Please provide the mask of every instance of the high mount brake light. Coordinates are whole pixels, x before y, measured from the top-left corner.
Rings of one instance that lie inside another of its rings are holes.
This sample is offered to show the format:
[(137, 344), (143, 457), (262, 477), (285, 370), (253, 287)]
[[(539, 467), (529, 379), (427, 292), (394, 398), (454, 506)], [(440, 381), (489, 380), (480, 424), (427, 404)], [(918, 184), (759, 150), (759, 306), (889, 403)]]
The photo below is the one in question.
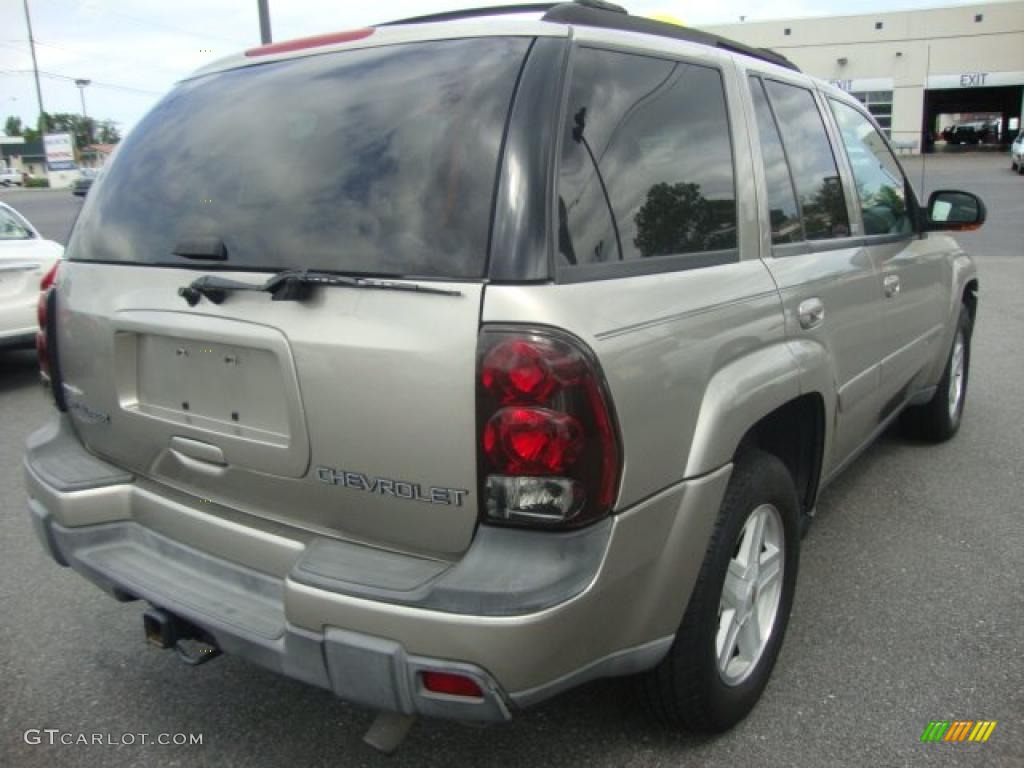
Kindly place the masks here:
[(291, 52), (305, 49), (356, 41), (364, 39), (372, 35), (376, 31), (373, 27), (320, 35), (274, 43), (245, 50), (245, 56), (251, 57)]
[(485, 328), (480, 335), (478, 381), (479, 458), (483, 520), (494, 523), (564, 528), (580, 527), (607, 516), (614, 502), (620, 477), (620, 449), (609, 397), (596, 360), (582, 343), (566, 334), (546, 330)]

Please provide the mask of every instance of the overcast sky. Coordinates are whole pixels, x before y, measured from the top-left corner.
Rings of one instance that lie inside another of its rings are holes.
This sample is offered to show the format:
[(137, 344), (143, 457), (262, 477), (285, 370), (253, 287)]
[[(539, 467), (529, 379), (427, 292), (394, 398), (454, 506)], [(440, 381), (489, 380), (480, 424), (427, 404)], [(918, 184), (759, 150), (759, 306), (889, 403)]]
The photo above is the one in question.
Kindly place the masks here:
[[(174, 82), (208, 61), (259, 43), (257, 0), (29, 0), (37, 49), (45, 109), (50, 112), (81, 112), (80, 100), (74, 77), (94, 80), (85, 91), (87, 112), (92, 118), (117, 120), (123, 132), (131, 128)], [(269, 0), (275, 41), (368, 25), (385, 20), (462, 7), (506, 4), (515, 0), (373, 0)], [(739, 21), (741, 14), (750, 20), (826, 15), (838, 11), (834, 0), (768, 0), (764, 2), (737, 0), (629, 0), (624, 3), (634, 14), (667, 13), (691, 25)], [(7, 115), (15, 114), (31, 125), (38, 115), (22, 0), (0, 0), (0, 129)], [(844, 14), (955, 4), (933, 0), (850, 0), (841, 6)]]

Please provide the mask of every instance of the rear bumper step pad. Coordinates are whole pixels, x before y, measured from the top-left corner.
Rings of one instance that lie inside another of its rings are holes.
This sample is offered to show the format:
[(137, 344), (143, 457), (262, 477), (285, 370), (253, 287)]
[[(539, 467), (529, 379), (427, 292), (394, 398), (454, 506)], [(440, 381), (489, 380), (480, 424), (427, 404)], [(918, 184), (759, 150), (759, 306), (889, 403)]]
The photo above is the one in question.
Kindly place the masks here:
[[(503, 721), (511, 717), (506, 697), (489, 674), (475, 665), (409, 655), (399, 642), (329, 627), (319, 634), (289, 624), (283, 612), (283, 581), (205, 554), (128, 521), (74, 528), (60, 527), (38, 501), (29, 500), (29, 509), (39, 540), (57, 562), (69, 565), (118, 599), (141, 598), (204, 629), (215, 638), (219, 647), (274, 671), (332, 691), (345, 700), (385, 711), (477, 721)], [(458, 699), (431, 694), (418, 682), (423, 671), (453, 672), (473, 678), (484, 695), (479, 699)]]

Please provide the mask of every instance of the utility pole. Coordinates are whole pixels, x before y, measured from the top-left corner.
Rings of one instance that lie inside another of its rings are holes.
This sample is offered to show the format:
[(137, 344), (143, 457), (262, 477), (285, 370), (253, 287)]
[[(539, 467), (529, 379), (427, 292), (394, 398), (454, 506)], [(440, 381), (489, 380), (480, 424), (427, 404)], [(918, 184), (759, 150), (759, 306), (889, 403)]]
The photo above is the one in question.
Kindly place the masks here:
[(41, 90), (34, 40), (28, 3), (28, 0), (23, 0), (23, 4), (28, 33), (34, 76), (38, 105), (40, 114), (39, 121), (41, 131), (44, 136), (48, 132), (48, 128)]
[(272, 40), (270, 17), (268, 4), (270, 0), (257, 0), (259, 17), (261, 43), (264, 45), (270, 44)]
[(91, 84), (91, 80), (87, 79), (76, 79), (75, 82), (80, 91), (83, 123), (86, 133), (87, 143), (91, 145), (93, 141), (89, 119), (87, 113), (84, 92), (85, 88)]

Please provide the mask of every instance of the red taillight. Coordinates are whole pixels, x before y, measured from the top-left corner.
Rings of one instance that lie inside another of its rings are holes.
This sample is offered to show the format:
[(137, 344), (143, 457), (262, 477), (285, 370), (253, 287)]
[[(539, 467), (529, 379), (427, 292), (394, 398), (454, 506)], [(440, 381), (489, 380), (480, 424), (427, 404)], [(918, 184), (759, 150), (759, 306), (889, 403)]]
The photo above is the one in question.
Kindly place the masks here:
[(585, 345), (567, 335), (550, 331), (522, 331), (486, 329), (481, 333), (478, 390), (481, 494), (484, 518), (492, 522), (578, 528), (610, 513), (619, 479), (619, 446), (608, 396), (596, 361)]
[(40, 291), (45, 292), (53, 286), (57, 276), (60, 263), (58, 260), (47, 272), (41, 280), (40, 285)]
[(545, 356), (538, 346), (522, 340), (512, 340), (498, 345), (489, 352), (482, 365), (481, 380), (483, 387), (499, 398), (503, 403), (542, 402), (554, 391), (558, 383)]
[(37, 304), (37, 319), (39, 326), (39, 330), (36, 335), (36, 347), (38, 362), (41, 374), (45, 382), (49, 382), (53, 373), (53, 366), (49, 341), (51, 330), (49, 326), (50, 322), (49, 309), (60, 262), (58, 261), (51, 267), (40, 281), (40, 293)]
[(428, 691), (435, 693), (453, 696), (472, 698), (483, 698), (483, 692), (476, 681), (467, 676), (452, 673), (429, 671), (423, 671), (421, 675), (423, 687)]
[(583, 430), (578, 421), (571, 416), (544, 408), (516, 408), (508, 407), (500, 410), (487, 422), (483, 437), (484, 449), (495, 468), (505, 474), (518, 475), (537, 475), (562, 473), (575, 462), (583, 444)]
[(246, 50), (245, 55), (250, 57), (290, 52), (310, 48), (356, 41), (367, 38), (375, 32), (375, 28), (364, 28), (297, 39), (270, 44)]

